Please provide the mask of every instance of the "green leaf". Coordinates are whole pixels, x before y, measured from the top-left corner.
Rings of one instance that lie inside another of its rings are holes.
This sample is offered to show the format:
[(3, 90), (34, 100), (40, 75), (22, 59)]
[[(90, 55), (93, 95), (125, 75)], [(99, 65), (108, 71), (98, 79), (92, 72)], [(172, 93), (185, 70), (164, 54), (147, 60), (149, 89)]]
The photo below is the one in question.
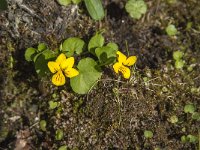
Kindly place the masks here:
[(37, 58), (41, 55), (43, 55), (45, 60), (48, 60), (52, 58), (57, 57), (55, 56), (59, 53), (57, 52), (55, 52), (51, 50), (47, 49), (43, 51), (39, 53), (38, 53), (35, 55), (34, 56), (33, 61), (36, 62)]
[(0, 0), (0, 10), (6, 10), (8, 6), (7, 3), (7, 1), (5, 0)]
[(100, 48), (96, 48), (95, 52), (97, 57), (98, 57), (100, 63), (104, 65), (107, 65), (113, 63), (116, 57), (116, 50), (113, 49), (113, 48), (106, 46)]
[(192, 115), (192, 119), (199, 121), (200, 121), (200, 113), (196, 112), (195, 111)]
[(44, 77), (49, 70), (47, 65), (48, 61), (46, 60), (45, 59), (43, 55), (39, 55), (37, 58), (37, 60), (35, 62), (35, 69), (39, 77)]
[(80, 54), (83, 50), (85, 43), (84, 41), (79, 38), (74, 37), (70, 38), (69, 38), (65, 40), (62, 46), (62, 52), (68, 52), (66, 53), (67, 57), (70, 57), (74, 55), (74, 51), (75, 52), (78, 54)]
[(66, 6), (70, 4), (71, 4), (71, 0), (57, 0), (60, 5)]
[(184, 61), (180, 59), (181, 60), (176, 60), (175, 63), (175, 68), (178, 69), (182, 69), (184, 67), (185, 61)]
[(166, 29), (165, 29), (167, 33), (169, 36), (173, 36), (177, 34), (177, 30), (175, 26), (176, 25), (171, 24), (169, 25), (168, 25)]
[(178, 122), (178, 117), (175, 115), (174, 115), (170, 117), (170, 122), (175, 124), (176, 123)]
[(53, 51), (48, 49), (46, 51), (45, 49), (42, 53), (42, 55), (44, 55), (45, 60), (49, 60), (56, 57), (57, 55), (58, 54)]
[(73, 0), (71, 1), (75, 4), (79, 4), (82, 0)]
[(40, 124), (40, 128), (42, 131), (46, 131), (46, 126), (47, 124), (45, 120), (41, 120), (39, 124)]
[(79, 70), (79, 75), (75, 77), (70, 79), (70, 84), (74, 92), (78, 93), (79, 94), (86, 94), (96, 82), (101, 76), (100, 68), (97, 67), (97, 63), (91, 58), (85, 58), (81, 60), (80, 61), (77, 67)]
[(142, 0), (130, 0), (126, 3), (125, 8), (126, 10), (132, 18), (139, 19), (141, 18), (142, 14), (145, 14), (147, 10), (147, 6), (145, 2)]
[(36, 53), (36, 49), (31, 47), (27, 49), (26, 49), (25, 53), (25, 57), (26, 61), (32, 61), (33, 59), (34, 54)]
[(58, 148), (60, 149), (57, 150), (67, 150), (67, 146), (65, 145), (64, 145)]
[(64, 134), (62, 130), (61, 129), (57, 129), (59, 130), (56, 130), (56, 137), (55, 135), (56, 140), (61, 140), (63, 138)]
[(184, 111), (186, 113), (191, 113), (191, 114), (195, 112), (196, 108), (193, 104), (187, 104), (186, 106), (185, 104)]
[(106, 45), (116, 51), (119, 49), (117, 44), (115, 43), (113, 43), (111, 42)]
[(49, 107), (50, 109), (54, 109), (58, 106), (58, 102), (51, 101), (47, 102), (49, 103)]
[(173, 52), (173, 56), (174, 60), (178, 60), (182, 59), (183, 55), (183, 52), (182, 52), (178, 50), (178, 51)]
[(49, 69), (47, 65), (48, 61), (49, 61), (55, 58), (56, 57), (56, 53), (52, 52), (54, 51), (48, 50), (44, 50), (44, 51), (38, 54), (34, 57), (35, 67), (35, 69), (39, 77), (42, 77), (46, 75), (49, 71)]
[(88, 46), (88, 51), (95, 55), (95, 49), (99, 47), (102, 47), (104, 44), (104, 36), (103, 38), (102, 34), (96, 33), (90, 40)]
[(102, 1), (100, 0), (84, 0), (85, 4), (86, 7), (89, 13), (92, 18), (92, 19), (96, 20), (100, 20), (103, 19), (104, 15), (105, 17), (104, 10), (102, 5)]
[(189, 139), (189, 142), (192, 143), (197, 143), (198, 141), (198, 137), (194, 136), (189, 134), (188, 136), (187, 134), (187, 139)]
[(186, 143), (188, 139), (187, 138), (184, 134), (182, 137), (181, 135), (181, 142)]
[(145, 138), (152, 138), (153, 136), (153, 132), (149, 130), (145, 130), (144, 133)]
[(40, 52), (47, 49), (47, 47), (45, 43), (40, 43), (38, 46), (38, 51)]

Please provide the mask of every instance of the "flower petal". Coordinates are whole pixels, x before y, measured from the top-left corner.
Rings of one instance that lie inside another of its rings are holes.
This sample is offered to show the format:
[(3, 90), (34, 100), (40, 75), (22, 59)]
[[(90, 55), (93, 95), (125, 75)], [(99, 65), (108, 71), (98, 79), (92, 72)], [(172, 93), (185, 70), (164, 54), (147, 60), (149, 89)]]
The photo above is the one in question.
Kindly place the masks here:
[(72, 68), (70, 69), (66, 69), (64, 72), (66, 76), (67, 77), (71, 78), (77, 76), (79, 73), (76, 69)]
[(49, 61), (51, 62), (48, 62), (48, 66), (49, 70), (53, 73), (55, 73), (60, 70), (60, 67), (58, 63), (53, 61)]
[(130, 77), (130, 75), (131, 73), (129, 68), (122, 65), (119, 69), (119, 70), (122, 74), (125, 79), (129, 79)]
[(119, 63), (120, 61), (121, 63), (126, 61), (127, 57), (122, 53), (119, 51), (118, 50), (116, 54), (119, 56), (117, 58)]
[(137, 57), (135, 56), (131, 56), (124, 62), (122, 63), (127, 66), (131, 66), (134, 65), (137, 59)]
[(62, 70), (69, 69), (73, 67), (74, 63), (74, 57), (70, 57), (68, 58), (62, 62), (61, 61), (61, 65), (60, 65)]
[(115, 72), (115, 73), (119, 73), (119, 69), (122, 65), (122, 63), (116, 62), (113, 66), (113, 68)]
[(56, 61), (59, 65), (65, 61), (66, 59), (66, 58), (65, 54), (61, 53), (57, 58)]
[(61, 86), (65, 84), (65, 77), (62, 72), (61, 70), (59, 71), (55, 74), (53, 75), (52, 79), (52, 83), (57, 86)]

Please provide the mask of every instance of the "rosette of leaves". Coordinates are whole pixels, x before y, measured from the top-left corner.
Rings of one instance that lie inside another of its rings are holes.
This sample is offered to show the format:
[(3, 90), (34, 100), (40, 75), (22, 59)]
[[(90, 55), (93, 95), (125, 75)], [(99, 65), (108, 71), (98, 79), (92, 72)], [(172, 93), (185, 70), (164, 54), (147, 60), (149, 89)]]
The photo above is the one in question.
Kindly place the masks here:
[(176, 50), (178, 51), (173, 52), (173, 58), (175, 61), (175, 68), (178, 69), (182, 69), (184, 67), (185, 61), (184, 62), (183, 57), (184, 53), (182, 51)]
[(125, 6), (126, 11), (127, 11), (132, 18), (136, 19), (140, 19), (143, 13), (144, 14), (145, 14), (147, 10), (147, 6), (145, 2), (142, 0), (128, 0), (128, 1)]
[(112, 64), (115, 61), (116, 57), (116, 53), (118, 49), (118, 48), (117, 44), (111, 42), (106, 45), (104, 45), (104, 40), (105, 42), (104, 38), (101, 33), (96, 33), (90, 40), (88, 46), (88, 51), (97, 57), (99, 62), (100, 66)]
[(166, 27), (166, 29), (165, 30), (168, 35), (171, 36), (175, 36), (178, 32), (175, 26), (176, 25), (170, 24)]
[(57, 56), (58, 52), (50, 50), (44, 43), (40, 43), (37, 48), (35, 48), (31, 47), (26, 49), (25, 54), (25, 59), (30, 62), (34, 62), (35, 68), (36, 71), (39, 77), (42, 77), (46, 75), (49, 70), (47, 64), (47, 62), (51, 60)]

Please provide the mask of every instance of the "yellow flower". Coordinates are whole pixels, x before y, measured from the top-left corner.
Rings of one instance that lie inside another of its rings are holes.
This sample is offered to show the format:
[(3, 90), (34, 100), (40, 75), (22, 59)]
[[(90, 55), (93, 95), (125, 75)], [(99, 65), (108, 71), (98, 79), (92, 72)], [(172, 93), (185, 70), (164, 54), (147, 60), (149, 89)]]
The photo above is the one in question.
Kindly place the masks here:
[(137, 57), (135, 56), (131, 56), (127, 58), (124, 54), (119, 51), (118, 50), (116, 54), (119, 56), (117, 58), (118, 62), (117, 62), (113, 65), (114, 71), (118, 74), (120, 71), (125, 79), (129, 79), (131, 74), (131, 72), (129, 68), (125, 66), (130, 66), (134, 65), (137, 59)]
[(76, 69), (72, 68), (74, 64), (74, 57), (65, 58), (67, 57), (62, 53), (63, 54), (61, 54), (57, 57), (56, 61), (49, 61), (48, 63), (48, 67), (51, 72), (55, 74), (53, 76), (52, 79), (52, 83), (57, 86), (61, 86), (65, 84), (66, 80), (65, 82), (65, 76), (71, 78), (77, 76), (79, 73)]

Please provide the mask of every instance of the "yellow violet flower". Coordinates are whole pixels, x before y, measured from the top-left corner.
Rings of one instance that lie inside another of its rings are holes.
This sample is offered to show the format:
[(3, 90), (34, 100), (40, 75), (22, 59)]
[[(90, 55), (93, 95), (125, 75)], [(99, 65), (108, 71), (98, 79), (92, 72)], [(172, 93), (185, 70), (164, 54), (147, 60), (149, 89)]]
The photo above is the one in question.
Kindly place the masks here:
[(118, 57), (117, 58), (118, 62), (116, 62), (113, 66), (114, 71), (118, 74), (120, 71), (125, 79), (129, 79), (131, 74), (131, 72), (129, 68), (125, 66), (130, 66), (134, 65), (137, 59), (137, 57), (135, 56), (131, 56), (127, 58), (124, 54), (119, 51), (116, 52), (118, 53), (116, 53)]
[(57, 57), (56, 61), (49, 61), (48, 63), (48, 67), (51, 72), (55, 74), (53, 75), (52, 79), (52, 83), (57, 86), (61, 86), (65, 84), (66, 80), (65, 81), (65, 76), (71, 78), (77, 76), (79, 73), (76, 69), (72, 68), (74, 64), (74, 57), (65, 58), (67, 57), (62, 53)]

